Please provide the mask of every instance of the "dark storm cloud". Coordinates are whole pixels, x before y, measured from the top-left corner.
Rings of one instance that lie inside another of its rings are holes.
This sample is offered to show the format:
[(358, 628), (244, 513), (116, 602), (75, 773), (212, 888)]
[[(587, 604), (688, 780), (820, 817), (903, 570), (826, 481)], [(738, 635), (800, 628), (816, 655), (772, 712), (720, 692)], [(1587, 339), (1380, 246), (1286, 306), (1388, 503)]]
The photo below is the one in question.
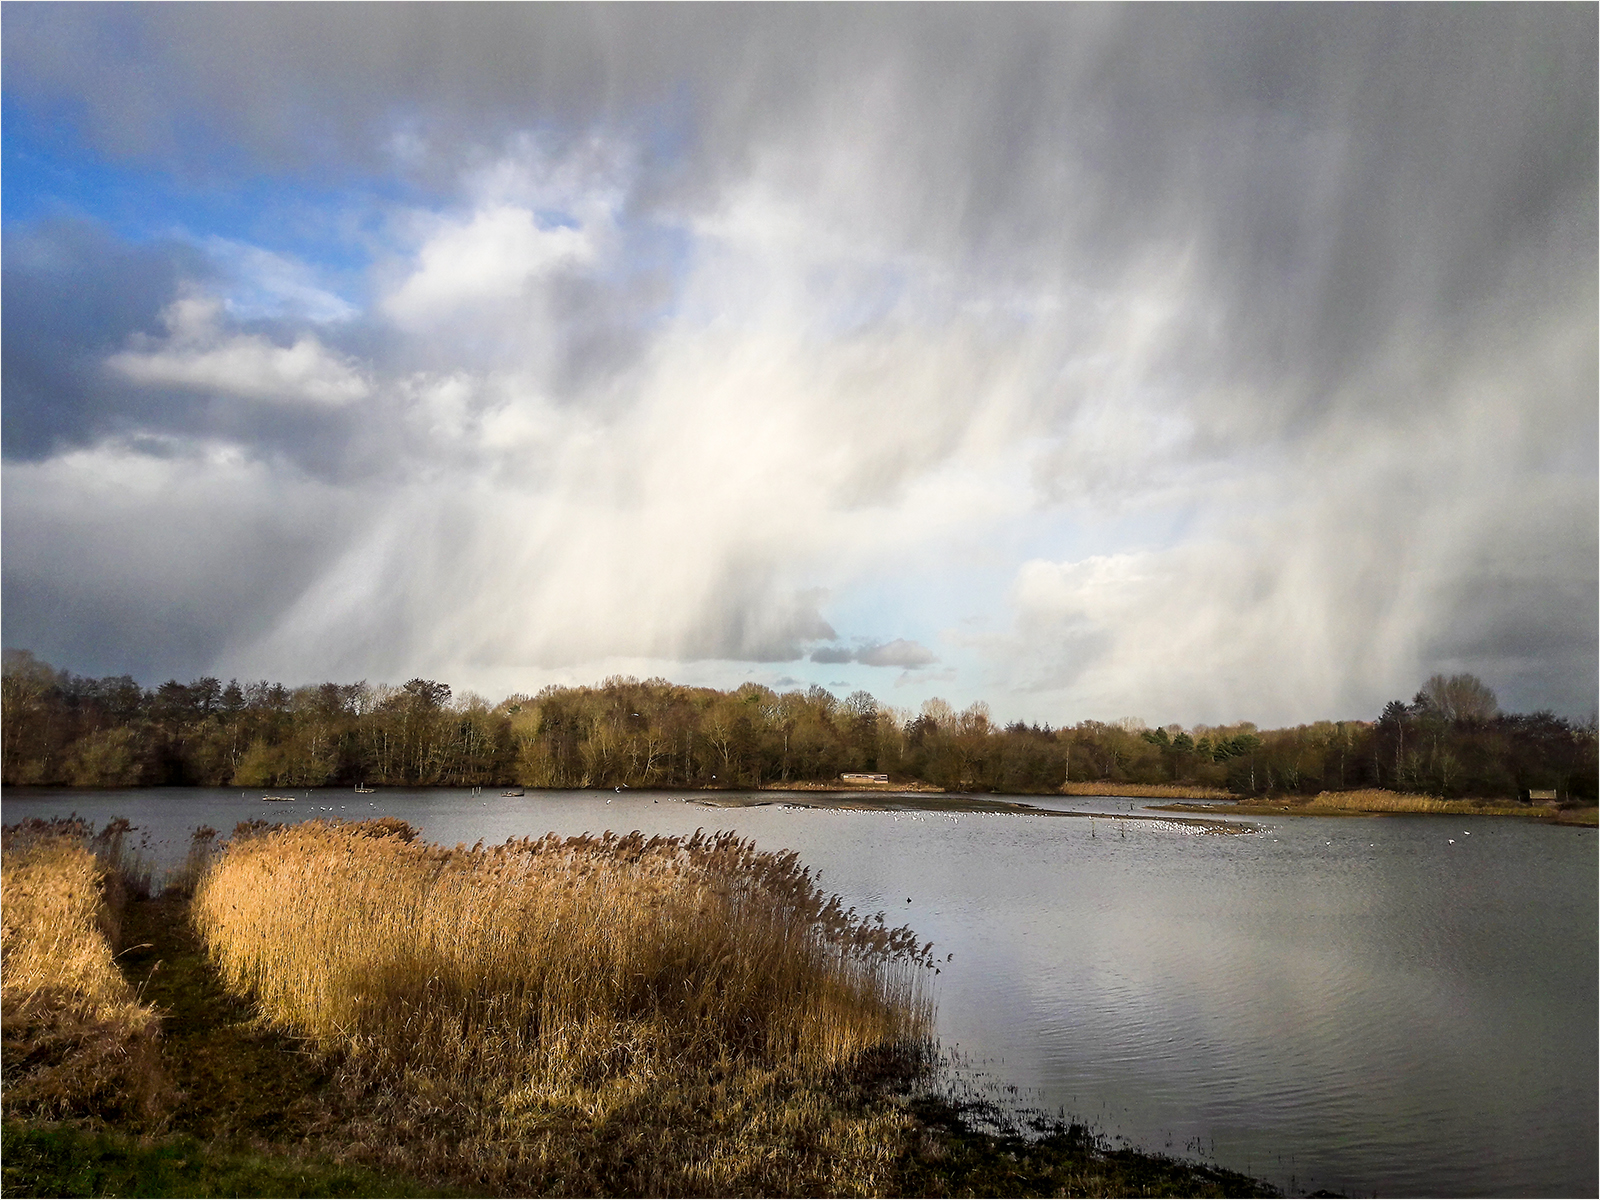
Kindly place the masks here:
[(747, 565), (744, 571), (730, 573), (688, 631), (680, 646), (645, 648), (681, 659), (724, 659), (768, 663), (796, 661), (802, 657), (804, 644), (838, 636), (818, 610), (819, 594), (808, 591), (790, 595), (776, 594), (762, 572)]
[(161, 310), (174, 296), (181, 278), (203, 279), (209, 272), (203, 257), (176, 242), (131, 247), (90, 223), (66, 220), (14, 233), (8, 229), (4, 238), (3, 335), (4, 452), (7, 459), (31, 460), (93, 442), (109, 434), (136, 431), (152, 424), (187, 424), (186, 404), (164, 421), (162, 410), (172, 398), (150, 402), (135, 389), (118, 386), (104, 373), (104, 358), (135, 334), (159, 331)]
[[(39, 657), (89, 676), (128, 673), (148, 682), (170, 677), (193, 678), (206, 673), (236, 640), (267, 629), (278, 612), (291, 602), (325, 561), (318, 542), (328, 533), (328, 514), (319, 514), (299, 530), (217, 521), (213, 512), (180, 528), (163, 518), (163, 533), (174, 544), (157, 561), (171, 573), (163, 586), (149, 558), (131, 564), (117, 546), (103, 546), (100, 557), (79, 556), (85, 542), (77, 541), (64, 556), (60, 543), (40, 545), (14, 531), (7, 534), (9, 565), (2, 584), (8, 624), (35, 632), (30, 641)], [(212, 551), (205, 574), (197, 573), (193, 558), (208, 542)], [(124, 535), (143, 541), (143, 532), (118, 521)], [(163, 602), (153, 605), (141, 601), (153, 590)], [(234, 546), (216, 545), (229, 537), (239, 539)]]
[[(1522, 510), (1497, 513), (1495, 545), (1513, 548), (1481, 555), (1461, 586), (1440, 605), (1444, 616), (1430, 635), (1427, 656), (1443, 668), (1452, 665), (1494, 680), (1503, 708), (1515, 712), (1547, 707), (1582, 717), (1598, 705), (1591, 670), (1600, 657), (1600, 636), (1596, 620), (1596, 599), (1600, 594), (1600, 573), (1591, 536), (1584, 537), (1585, 517), (1592, 519), (1593, 497), (1548, 502), (1555, 512)], [(1543, 517), (1556, 517), (1547, 525)]]
[(826, 664), (840, 664), (855, 661), (855, 653), (852, 649), (845, 647), (830, 647), (824, 646), (814, 650), (810, 656), (811, 661)]
[[(263, 634), (341, 550), (366, 514), (328, 489), (301, 481), (281, 487), (260, 464), (207, 461), (202, 455), (141, 470), (137, 456), (101, 462), (90, 472), (74, 473), (60, 461), (8, 464), (3, 476), (5, 521), (4, 609), (8, 640), (26, 630), (27, 645), (47, 661), (87, 674), (133, 673), (148, 683), (175, 675), (189, 678), (209, 670), (239, 642)], [(67, 468), (70, 489), (63, 489), (54, 477)]]
[[(217, 388), (152, 385), (129, 380), (107, 365), (130, 346), (164, 337), (163, 314), (188, 288), (216, 280), (217, 267), (191, 244), (167, 240), (131, 245), (86, 220), (52, 220), (5, 233), (3, 295), (4, 457), (11, 461), (36, 461), (111, 438), (122, 439), (151, 453), (170, 456), (194, 439), (221, 438), (252, 448), (255, 454), (286, 459), (315, 474), (336, 476), (348, 470), (352, 423), (349, 414), (242, 400)], [(291, 345), (300, 331), (274, 321), (226, 322), (234, 330), (255, 334), (270, 344)]]

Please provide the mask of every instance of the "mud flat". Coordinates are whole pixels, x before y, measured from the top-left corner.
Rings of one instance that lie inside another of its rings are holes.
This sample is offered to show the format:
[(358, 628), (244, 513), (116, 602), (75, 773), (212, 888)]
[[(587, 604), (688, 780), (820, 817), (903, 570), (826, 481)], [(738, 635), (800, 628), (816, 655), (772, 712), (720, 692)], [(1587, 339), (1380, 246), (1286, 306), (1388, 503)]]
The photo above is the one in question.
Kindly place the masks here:
[(915, 812), (1008, 815), (1082, 819), (1095, 821), (1140, 822), (1183, 831), (1233, 834), (1261, 832), (1259, 826), (1243, 822), (1164, 816), (1151, 813), (1102, 813), (1048, 809), (1023, 802), (988, 799), (965, 794), (896, 792), (871, 794), (850, 792), (834, 794), (825, 799), (770, 799), (754, 796), (701, 797), (685, 798), (685, 802), (716, 809), (735, 809), (774, 806), (800, 810)]

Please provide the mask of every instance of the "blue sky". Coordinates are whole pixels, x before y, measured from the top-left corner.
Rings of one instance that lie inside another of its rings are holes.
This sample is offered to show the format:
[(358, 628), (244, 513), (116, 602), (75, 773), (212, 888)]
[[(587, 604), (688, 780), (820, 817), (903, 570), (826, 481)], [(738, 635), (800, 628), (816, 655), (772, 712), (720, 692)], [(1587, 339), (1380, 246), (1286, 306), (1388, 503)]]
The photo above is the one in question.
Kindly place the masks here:
[(397, 179), (372, 178), (347, 182), (341, 188), (318, 188), (304, 179), (265, 174), (220, 172), (211, 178), (181, 176), (165, 165), (139, 159), (117, 160), (85, 144), (73, 122), (38, 113), (5, 93), (3, 111), (4, 218), (8, 227), (72, 218), (97, 222), (120, 238), (139, 243), (174, 236), (198, 240), (216, 237), (267, 247), (315, 265), (324, 272), (357, 280), (372, 258), (363, 239), (351, 236), (352, 229), (371, 237), (378, 235), (382, 204), (395, 202), (408, 192)]
[(623, 673), (700, 683), (863, 688), (896, 707), (986, 701), (1001, 720), (1291, 721), (1370, 716), (1436, 671), (1474, 671), (1511, 706), (1588, 714), (1596, 692), (1595, 81), (1592, 10), (1155, 10), (856, 10), (829, 21), (808, 10), (110, 8), (6, 6), (3, 209), (5, 239), (4, 640), (79, 673), (394, 681), (424, 674), (491, 697)]

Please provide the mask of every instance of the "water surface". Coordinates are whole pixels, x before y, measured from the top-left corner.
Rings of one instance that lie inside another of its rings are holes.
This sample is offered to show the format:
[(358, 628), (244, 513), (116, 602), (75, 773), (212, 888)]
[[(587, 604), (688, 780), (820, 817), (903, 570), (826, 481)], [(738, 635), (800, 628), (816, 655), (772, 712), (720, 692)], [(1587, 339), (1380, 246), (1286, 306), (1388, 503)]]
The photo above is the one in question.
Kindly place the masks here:
[[(767, 848), (794, 848), (852, 906), (910, 924), (949, 961), (935, 982), (941, 1041), (1042, 1107), (1070, 1112), (1144, 1148), (1202, 1154), (1291, 1190), (1393, 1195), (1597, 1195), (1598, 1046), (1596, 833), (1486, 817), (1398, 816), (1368, 819), (1252, 818), (1256, 833), (1225, 837), (1174, 824), (1116, 820), (1144, 802), (1089, 798), (1016, 798), (1097, 818), (784, 807), (707, 808), (696, 793), (531, 792), (519, 799), (460, 791), (308, 792), (292, 803), (261, 803), (259, 790), (175, 789), (57, 794), (9, 790), (3, 819), (76, 812), (97, 821), (125, 814), (150, 836), (152, 853), (176, 862), (195, 824), (230, 830), (239, 819), (396, 814), (442, 844), (605, 829), (672, 834), (733, 828)], [(827, 798), (808, 792), (789, 799), (814, 806)]]

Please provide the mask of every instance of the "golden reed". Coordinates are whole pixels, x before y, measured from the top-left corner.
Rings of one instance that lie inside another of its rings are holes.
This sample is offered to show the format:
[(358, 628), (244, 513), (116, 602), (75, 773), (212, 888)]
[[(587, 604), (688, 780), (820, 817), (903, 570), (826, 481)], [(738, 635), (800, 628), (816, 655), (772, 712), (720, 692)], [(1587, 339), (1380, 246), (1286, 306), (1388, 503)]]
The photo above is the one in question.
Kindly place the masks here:
[(1322, 791), (1305, 803), (1307, 807), (1372, 812), (1451, 813), (1461, 815), (1527, 815), (1532, 811), (1525, 806), (1514, 806), (1501, 801), (1466, 799), (1449, 800), (1426, 794), (1397, 793), (1384, 789), (1362, 789), (1339, 792)]
[(229, 986), (254, 996), (266, 1017), (282, 1027), (389, 1071), (421, 1074), (532, 1103), (730, 1066), (784, 1067), (815, 1079), (875, 1051), (922, 1044), (932, 1023), (925, 981), (932, 963), (910, 930), (861, 919), (822, 894), (794, 854), (763, 853), (739, 837), (555, 836), (449, 849), (418, 842), (411, 827), (393, 818), (352, 824), (313, 822), (286, 828), (241, 827), (199, 881), (193, 917)]
[(1234, 798), (1234, 794), (1224, 789), (1202, 785), (1093, 782), (1074, 782), (1064, 783), (1058, 790), (1061, 794), (1090, 797), (1156, 798), (1175, 799), (1210, 799), (1225, 800)]
[(4, 1095), (6, 1115), (32, 1114), (55, 1117), (86, 1114), (150, 1117), (160, 1101), (158, 1016), (139, 1001), (112, 958), (126, 895), (123, 875), (125, 821), (113, 821), (97, 838), (87, 823), (74, 818), (46, 822), (37, 819), (4, 828), (0, 864), (0, 1010), (3, 1014)]

